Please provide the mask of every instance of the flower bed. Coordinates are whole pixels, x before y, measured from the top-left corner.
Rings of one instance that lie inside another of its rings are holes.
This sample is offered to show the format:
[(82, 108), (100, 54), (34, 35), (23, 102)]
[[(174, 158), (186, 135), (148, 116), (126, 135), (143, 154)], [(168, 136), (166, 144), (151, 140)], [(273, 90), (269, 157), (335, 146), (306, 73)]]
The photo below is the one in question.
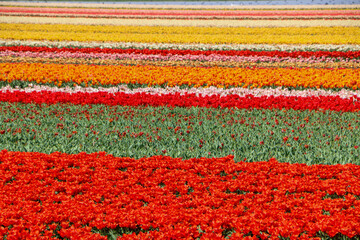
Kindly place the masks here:
[(300, 27), (244, 27), (213, 27), (209, 26), (205, 27), (187, 26), (137, 26), (135, 23), (128, 26), (124, 25), (117, 26), (105, 25), (70, 25), (71, 21), (66, 21), (68, 24), (36, 24), (33, 22), (28, 24), (24, 23), (0, 23), (0, 38), (4, 39), (25, 40), (76, 41), (121, 42), (174, 43), (191, 43), (220, 44), (232, 43), (235, 44), (324, 44), (360, 44), (360, 30), (358, 25), (350, 27), (342, 26), (336, 27), (322, 27), (320, 22), (318, 26)]
[(0, 236), (7, 239), (237, 239), (356, 239), (360, 237), (359, 218), (360, 190), (359, 186), (360, 82), (359, 8), (346, 6), (318, 8), (244, 9), (164, 8), (95, 8), (54, 7), (32, 7), (14, 2), (14, 6), (0, 6), (0, 172)]
[[(39, 232), (46, 239), (51, 237), (105, 239), (99, 234), (109, 231), (114, 236), (123, 235), (123, 239), (172, 239), (187, 238), (218, 239), (231, 236), (230, 239), (254, 239), (280, 236), (301, 239), (307, 239), (312, 236), (333, 237), (340, 235), (355, 237), (359, 232), (359, 205), (360, 188), (356, 184), (360, 176), (360, 167), (356, 165), (332, 166), (279, 163), (274, 158), (266, 162), (249, 163), (243, 162), (235, 163), (231, 157), (217, 158), (201, 158), (185, 160), (161, 156), (136, 160), (129, 158), (116, 158), (104, 153), (67, 155), (59, 153), (45, 154), (0, 151), (1, 162), (0, 169), (3, 187), (2, 202), (7, 203), (2, 208), (2, 215), (7, 218), (2, 221), (1, 233), (11, 239), (22, 238), (39, 238)], [(12, 225), (11, 230), (3, 226)]]

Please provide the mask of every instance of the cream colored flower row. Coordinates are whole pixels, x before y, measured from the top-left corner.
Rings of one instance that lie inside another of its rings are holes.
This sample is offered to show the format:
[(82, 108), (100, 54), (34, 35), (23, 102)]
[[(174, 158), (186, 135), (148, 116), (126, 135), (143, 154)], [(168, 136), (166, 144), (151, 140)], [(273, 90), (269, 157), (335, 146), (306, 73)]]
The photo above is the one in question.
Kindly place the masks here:
[(266, 89), (256, 88), (252, 89), (235, 87), (229, 89), (217, 88), (213, 86), (208, 87), (188, 88), (182, 89), (178, 86), (161, 88), (157, 87), (148, 87), (131, 89), (126, 85), (120, 85), (113, 87), (96, 87), (98, 88), (77, 86), (73, 87), (54, 87), (43, 85), (39, 85), (30, 83), (27, 87), (22, 88), (16, 87), (14, 88), (9, 85), (0, 88), (0, 92), (35, 92), (46, 91), (72, 93), (89, 93), (104, 92), (112, 94), (120, 92), (128, 94), (144, 93), (158, 95), (176, 94), (177, 93), (181, 95), (190, 94), (194, 94), (197, 96), (209, 96), (218, 95), (222, 96), (233, 95), (244, 97), (248, 95), (252, 95), (258, 97), (267, 96), (307, 97), (332, 96), (338, 96), (344, 99), (348, 99), (356, 97), (360, 97), (360, 90), (350, 90), (344, 89), (337, 91), (318, 89), (294, 90), (280, 87), (274, 88), (264, 88)]
[(0, 23), (0, 39), (27, 40), (71, 41), (90, 41), (113, 42), (132, 42), (155, 43), (186, 43), (235, 44), (336, 44), (360, 44), (360, 27), (307, 27), (303, 28), (295, 27), (264, 28), (260, 27), (256, 28), (240, 27), (195, 27), (161, 26), (111, 26), (107, 25), (103, 26), (83, 25), (47, 24), (20, 24)]
[(136, 4), (128, 4), (120, 3), (116, 4), (102, 3), (81, 3), (59, 2), (34, 2), (0, 1), (0, 6), (22, 6), (45, 7), (72, 7), (95, 8), (147, 8), (170, 9), (353, 9), (360, 8), (360, 4), (338, 5), (199, 5), (170, 5), (166, 4), (162, 5)]
[(226, 20), (222, 19), (216, 20), (204, 20), (198, 19), (194, 20), (176, 19), (147, 19), (145, 20), (141, 18), (121, 19), (117, 18), (89, 18), (81, 17), (77, 18), (55, 17), (37, 17), (15, 16), (2, 16), (0, 19), (0, 23), (13, 23), (36, 24), (65, 24), (88, 25), (111, 25), (134, 26), (181, 26), (204, 27), (318, 27), (316, 26), (325, 27), (360, 27), (360, 21), (348, 19), (342, 20), (329, 20), (319, 19), (308, 21), (310, 20), (234, 20)]

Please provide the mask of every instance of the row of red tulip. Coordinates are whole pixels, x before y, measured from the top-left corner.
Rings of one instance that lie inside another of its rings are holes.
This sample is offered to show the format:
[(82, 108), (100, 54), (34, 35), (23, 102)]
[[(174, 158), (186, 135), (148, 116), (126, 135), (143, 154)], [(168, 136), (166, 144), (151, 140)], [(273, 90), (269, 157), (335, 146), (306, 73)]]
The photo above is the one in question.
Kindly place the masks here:
[(18, 91), (20, 90), (10, 91), (0, 91), (0, 101), (5, 102), (15, 102), (44, 104), (69, 103), (82, 105), (85, 104), (100, 104), (113, 105), (136, 106), (166, 106), (189, 107), (233, 108), (244, 109), (279, 109), (310, 110), (327, 110), (349, 112), (360, 111), (360, 99), (355, 96), (348, 98), (342, 98), (338, 96), (312, 96), (308, 97), (294, 96), (262, 96), (258, 97), (251, 95), (243, 96), (235, 95), (229, 95), (223, 96), (219, 95), (205, 96), (198, 96), (194, 93), (186, 94), (175, 93), (169, 94), (151, 94), (143, 92), (130, 94), (121, 92), (114, 93), (100, 92), (89, 93), (85, 92), (81, 92), (73, 93), (45, 91), (32, 92)]

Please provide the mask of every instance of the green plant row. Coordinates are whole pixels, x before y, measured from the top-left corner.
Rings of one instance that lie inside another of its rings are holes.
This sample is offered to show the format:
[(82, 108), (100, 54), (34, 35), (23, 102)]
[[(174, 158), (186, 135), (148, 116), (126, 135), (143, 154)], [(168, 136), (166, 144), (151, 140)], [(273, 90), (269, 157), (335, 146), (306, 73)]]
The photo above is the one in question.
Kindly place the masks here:
[(0, 149), (6, 149), (10, 151), (39, 152), (49, 153), (57, 151), (71, 153), (104, 151), (115, 156), (138, 158), (146, 156), (163, 155), (182, 158), (221, 157), (228, 155), (234, 155), (236, 161), (266, 161), (273, 156), (281, 162), (315, 164), (344, 164), (349, 163), (360, 164), (360, 144), (359, 113), (326, 112), (285, 110), (249, 110), (190, 108), (147, 107), (108, 106), (102, 105), (71, 105), (67, 104), (51, 105), (42, 105), (0, 102)]

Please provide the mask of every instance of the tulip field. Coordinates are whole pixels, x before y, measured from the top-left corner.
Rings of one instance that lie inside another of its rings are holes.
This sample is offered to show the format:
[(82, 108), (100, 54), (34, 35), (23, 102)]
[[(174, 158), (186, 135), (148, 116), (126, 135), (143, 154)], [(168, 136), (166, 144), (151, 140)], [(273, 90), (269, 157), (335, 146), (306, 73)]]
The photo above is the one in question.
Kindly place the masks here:
[(220, 5), (173, 5), (12, 2), (0, 2), (0, 238), (8, 240), (21, 239), (260, 239), (329, 239), (340, 240), (360, 238), (360, 5)]

